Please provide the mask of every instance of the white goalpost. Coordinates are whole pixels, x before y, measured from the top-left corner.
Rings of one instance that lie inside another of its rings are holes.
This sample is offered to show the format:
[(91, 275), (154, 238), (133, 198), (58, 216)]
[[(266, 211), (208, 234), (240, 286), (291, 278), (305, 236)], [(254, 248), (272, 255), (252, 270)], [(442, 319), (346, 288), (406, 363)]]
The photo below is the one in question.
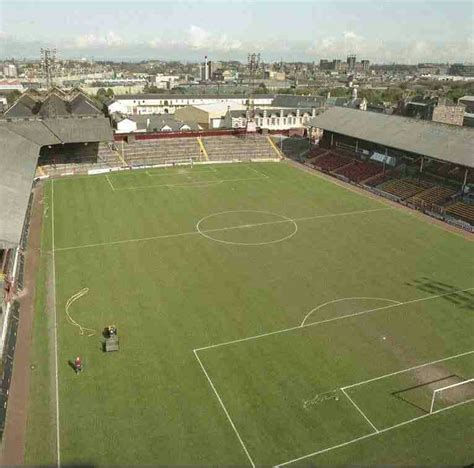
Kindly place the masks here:
[(165, 160), (165, 167), (186, 166), (190, 166), (192, 169), (194, 162), (192, 157), (177, 157), (175, 158), (170, 158)]
[(433, 390), (430, 408), (430, 414), (437, 411), (434, 411), (435, 403), (438, 399), (442, 398), (442, 392), (448, 392), (453, 389), (464, 385), (474, 384), (474, 378), (470, 378), (470, 379), (446, 386)]

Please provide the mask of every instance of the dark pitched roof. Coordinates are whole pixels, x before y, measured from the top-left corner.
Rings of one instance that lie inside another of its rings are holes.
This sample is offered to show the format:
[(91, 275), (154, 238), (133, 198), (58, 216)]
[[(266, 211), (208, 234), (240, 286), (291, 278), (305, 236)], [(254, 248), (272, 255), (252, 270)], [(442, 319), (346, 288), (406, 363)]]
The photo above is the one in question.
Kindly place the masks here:
[(330, 97), (326, 99), (326, 105), (329, 106), (343, 106), (347, 103), (348, 99), (349, 98), (341, 97)]
[(38, 112), (39, 116), (47, 118), (52, 118), (65, 116), (70, 114), (67, 104), (67, 102), (55, 93), (51, 93), (41, 104), (41, 106)]
[(142, 94), (128, 94), (116, 95), (114, 99), (110, 102), (114, 102), (117, 100), (135, 100), (156, 99), (160, 100), (175, 99), (223, 99), (246, 99), (267, 98), (267, 99), (276, 97), (272, 94), (258, 94), (249, 96), (240, 94), (164, 94), (144, 93)]
[(124, 117), (133, 120), (138, 123), (136, 128), (149, 131), (160, 131), (164, 126), (168, 126), (173, 131), (180, 131), (183, 126), (188, 126), (192, 130), (198, 130), (199, 126), (194, 122), (183, 121), (178, 119), (176, 119), (172, 116), (164, 114), (152, 114), (148, 115), (141, 115)]
[(79, 115), (98, 115), (102, 112), (82, 93), (78, 93), (70, 102), (70, 109), (72, 114)]
[(5, 112), (5, 116), (10, 117), (29, 117), (34, 116), (38, 111), (41, 104), (28, 93), (24, 93), (17, 99), (9, 109)]
[(0, 127), (0, 142), (2, 149), (0, 160), (0, 200), (2, 200), (2, 214), (0, 218), (0, 249), (13, 248), (19, 243), (34, 175), (40, 147), (19, 135), (11, 132), (6, 128)]
[(290, 107), (294, 108), (301, 107), (319, 107), (324, 105), (325, 98), (321, 96), (304, 96), (288, 95), (282, 94), (280, 95), (276, 95), (272, 103), (272, 107)]
[(46, 118), (65, 117), (63, 116), (101, 115), (102, 113), (83, 92), (75, 90), (68, 94), (58, 88), (54, 88), (45, 95), (37, 92), (34, 93), (29, 90), (22, 94), (19, 98), (10, 108), (5, 111), (4, 116), (8, 118), (30, 118), (36, 116)]
[(104, 117), (74, 118), (65, 118), (0, 121), (0, 146), (2, 150), (0, 154), (0, 197), (2, 201), (4, 213), (0, 217), (0, 248), (8, 248), (13, 247), (19, 243), (29, 196), (39, 153), (41, 146), (68, 143), (107, 141), (112, 141), (113, 136), (109, 121)]
[(429, 121), (389, 115), (346, 108), (334, 107), (314, 118), (310, 122), (315, 127), (356, 138), (377, 143), (389, 147), (434, 158), (468, 167), (474, 168), (474, 158), (473, 154), (474, 142), (474, 133), (471, 129)]

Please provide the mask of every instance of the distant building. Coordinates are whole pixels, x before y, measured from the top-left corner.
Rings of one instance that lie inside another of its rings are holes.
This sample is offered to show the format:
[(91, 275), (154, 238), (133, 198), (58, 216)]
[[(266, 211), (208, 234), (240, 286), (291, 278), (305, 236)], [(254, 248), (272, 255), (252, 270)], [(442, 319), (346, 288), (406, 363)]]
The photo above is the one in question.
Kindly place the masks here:
[(467, 64), (455, 63), (457, 64), (453, 64), (449, 67), (448, 74), (451, 75), (467, 77), (474, 77), (474, 64)]
[(321, 59), (320, 61), (320, 65), (319, 67), (321, 71), (341, 71), (345, 68), (339, 59), (335, 59), (331, 61), (329, 61), (326, 59)]
[(146, 115), (126, 116), (116, 113), (111, 116), (111, 121), (116, 133), (135, 133), (158, 132), (172, 132), (195, 131), (200, 130), (200, 127), (196, 124), (192, 122), (185, 122), (168, 115), (159, 114), (157, 115)]
[(175, 114), (175, 118), (185, 121), (192, 122), (204, 129), (214, 129), (221, 128), (226, 113), (230, 110), (246, 110), (246, 106), (242, 104), (230, 104), (223, 102), (187, 106), (176, 110)]
[(438, 104), (434, 108), (432, 114), (432, 121), (442, 123), (453, 125), (463, 126), (463, 122), (465, 110), (465, 106), (461, 104), (448, 103), (446, 100), (438, 100)]
[(155, 86), (160, 89), (172, 89), (178, 86), (180, 78), (178, 75), (169, 75), (157, 74), (155, 77)]
[(474, 127), (474, 96), (464, 96), (458, 100), (458, 104), (464, 105), (465, 106), (465, 110), (463, 122), (463, 126)]
[(361, 63), (361, 70), (365, 72), (369, 71), (370, 67), (370, 61), (368, 60), (362, 60)]
[(348, 71), (354, 71), (356, 67), (356, 56), (354, 55), (349, 55), (347, 58), (347, 63)]
[(267, 71), (264, 71), (264, 79), (267, 79), (281, 81), (285, 81), (286, 77), (286, 75), (284, 71), (265, 70)]
[(474, 113), (474, 96), (464, 96), (458, 99), (458, 104), (461, 104), (465, 106), (467, 112)]
[(444, 98), (433, 97), (422, 100), (424, 101), (407, 101), (399, 103), (397, 114), (422, 120), (430, 120), (441, 123), (462, 126), (465, 110), (465, 106), (461, 104), (456, 104)]
[(11, 79), (7, 79), (1, 80), (0, 78), (0, 93), (9, 93), (13, 91), (18, 91), (23, 92), (24, 88), (22, 84), (19, 80)]
[(256, 109), (252, 112), (253, 116), (251, 120), (251, 112), (243, 110), (229, 110), (225, 116), (223, 123), (223, 127), (227, 128), (242, 129), (246, 128), (249, 121), (253, 120), (258, 129), (272, 130), (276, 131), (280, 130), (303, 129), (307, 125), (311, 118), (315, 117), (318, 113), (317, 109), (284, 108), (279, 109)]
[(225, 103), (227, 106), (235, 104), (247, 105), (250, 99), (256, 107), (268, 106), (271, 105), (275, 96), (273, 95), (261, 95), (249, 96), (222, 94), (218, 95), (204, 94), (187, 95), (175, 94), (126, 94), (122, 95), (118, 95), (107, 105), (109, 115), (115, 112), (130, 115), (175, 113), (177, 109), (187, 106), (202, 105), (214, 103)]
[(417, 70), (419, 74), (426, 75), (443, 75), (447, 74), (449, 68), (447, 64), (429, 63), (419, 63), (417, 66)]
[(207, 56), (206, 55), (204, 61), (200, 66), (200, 80), (203, 81), (209, 81), (212, 79), (213, 75), (217, 70), (218, 66), (218, 64), (209, 60)]
[(17, 76), (17, 69), (15, 64), (11, 63), (4, 63), (2, 69), (3, 76), (6, 78), (16, 78)]

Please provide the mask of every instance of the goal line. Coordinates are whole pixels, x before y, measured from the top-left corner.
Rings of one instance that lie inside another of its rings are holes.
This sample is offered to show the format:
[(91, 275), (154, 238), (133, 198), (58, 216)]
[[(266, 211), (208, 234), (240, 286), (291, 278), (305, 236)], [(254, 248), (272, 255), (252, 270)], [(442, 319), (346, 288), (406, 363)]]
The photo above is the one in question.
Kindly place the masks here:
[[(434, 410), (435, 402), (437, 398), (438, 394), (442, 393), (440, 392), (445, 392), (462, 386), (474, 383), (474, 378), (472, 378), (459, 382), (433, 390), (430, 408), (430, 414), (433, 414)], [(448, 408), (453, 405), (450, 405), (446, 407)]]

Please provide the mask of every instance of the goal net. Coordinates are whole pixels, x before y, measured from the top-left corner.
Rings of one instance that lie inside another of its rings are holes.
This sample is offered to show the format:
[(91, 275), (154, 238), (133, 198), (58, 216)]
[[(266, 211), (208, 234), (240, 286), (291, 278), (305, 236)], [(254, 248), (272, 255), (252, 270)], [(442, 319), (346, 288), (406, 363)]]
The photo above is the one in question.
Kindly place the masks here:
[(189, 157), (176, 157), (174, 158), (170, 158), (165, 160), (165, 166), (171, 167), (176, 166), (193, 166), (193, 158)]
[(432, 395), (430, 409), (430, 414), (449, 407), (474, 400), (474, 378), (470, 378), (453, 384), (434, 389)]

